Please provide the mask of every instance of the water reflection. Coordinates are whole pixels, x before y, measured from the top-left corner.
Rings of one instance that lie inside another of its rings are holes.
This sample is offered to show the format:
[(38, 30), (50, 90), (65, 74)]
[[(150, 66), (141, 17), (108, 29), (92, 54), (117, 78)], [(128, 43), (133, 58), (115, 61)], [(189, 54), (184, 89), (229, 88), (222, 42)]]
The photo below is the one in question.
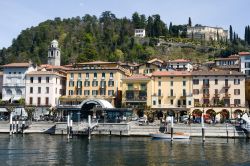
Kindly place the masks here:
[(90, 141), (85, 137), (76, 137), (68, 142), (66, 138), (62, 136), (38, 135), (16, 135), (9, 137), (9, 135), (2, 134), (0, 137), (0, 165), (82, 165), (90, 166), (95, 165), (122, 165), (141, 165), (146, 166), (157, 165), (250, 165), (250, 145), (248, 140), (240, 139), (211, 139), (207, 138), (205, 143), (203, 144), (200, 138), (194, 138), (189, 141), (174, 141), (174, 142), (163, 140), (152, 140), (151, 138), (143, 137), (122, 137), (94, 136)]

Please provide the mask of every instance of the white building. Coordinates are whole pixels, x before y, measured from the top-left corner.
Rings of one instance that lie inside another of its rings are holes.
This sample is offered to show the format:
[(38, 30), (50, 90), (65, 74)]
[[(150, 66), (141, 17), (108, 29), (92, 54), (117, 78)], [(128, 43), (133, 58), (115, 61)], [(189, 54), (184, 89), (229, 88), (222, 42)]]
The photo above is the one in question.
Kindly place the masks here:
[(65, 81), (65, 76), (62, 75), (56, 72), (43, 70), (41, 71), (34, 71), (27, 73), (26, 78), (26, 98), (25, 96), (26, 105), (38, 106), (43, 107), (54, 107), (58, 105), (59, 98), (64, 92), (65, 87), (64, 83)]
[(192, 71), (193, 69), (193, 67), (190, 60), (184, 59), (175, 59), (177, 60), (168, 61), (166, 64), (168, 69), (180, 70), (183, 71), (187, 70), (188, 71)]
[(17, 101), (22, 98), (25, 98), (25, 79), (26, 73), (36, 70), (36, 67), (34, 66), (30, 63), (12, 63), (3, 66), (3, 77), (2, 96), (2, 101), (13, 102)]
[(55, 66), (60, 66), (60, 58), (61, 54), (60, 50), (58, 46), (58, 42), (55, 40), (54, 39), (51, 43), (51, 44), (48, 50), (48, 64)]
[(135, 31), (134, 36), (137, 37), (142, 37), (142, 38), (146, 36), (146, 32), (145, 29), (135, 29)]
[(250, 75), (250, 52), (239, 52), (240, 60), (240, 71), (244, 73), (245, 75), (249, 77)]
[(223, 28), (218, 27), (200, 26), (196, 26), (192, 27), (187, 27), (187, 37), (191, 39), (201, 39), (207, 41), (212, 40), (210, 39), (218, 41), (219, 40), (226, 40), (228, 37), (228, 30), (224, 30)]

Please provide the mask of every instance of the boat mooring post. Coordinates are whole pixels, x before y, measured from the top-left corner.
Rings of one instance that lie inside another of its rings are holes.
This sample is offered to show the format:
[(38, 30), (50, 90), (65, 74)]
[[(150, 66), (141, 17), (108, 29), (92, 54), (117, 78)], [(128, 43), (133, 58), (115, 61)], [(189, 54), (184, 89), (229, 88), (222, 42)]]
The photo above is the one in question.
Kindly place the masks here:
[(73, 138), (73, 129), (72, 131), (73, 125), (73, 120), (71, 118), (70, 123), (70, 138)]
[(25, 122), (23, 119), (22, 124), (22, 134), (24, 134)]
[(91, 137), (91, 115), (88, 115), (88, 138), (90, 141)]
[(70, 136), (70, 130), (69, 125), (70, 127), (70, 117), (68, 113), (67, 120), (67, 137), (69, 140)]
[(19, 127), (18, 129), (19, 125), (19, 121), (16, 121), (16, 134), (18, 134), (18, 131)]
[(228, 127), (228, 123), (226, 123), (226, 128), (227, 140), (229, 136)]
[(201, 117), (202, 131), (202, 142), (205, 142), (205, 132), (204, 121), (203, 112)]
[(10, 130), (9, 135), (12, 135), (12, 131), (13, 123), (12, 117), (12, 113), (10, 113)]
[(173, 125), (174, 117), (172, 115), (171, 120), (171, 141), (173, 141)]

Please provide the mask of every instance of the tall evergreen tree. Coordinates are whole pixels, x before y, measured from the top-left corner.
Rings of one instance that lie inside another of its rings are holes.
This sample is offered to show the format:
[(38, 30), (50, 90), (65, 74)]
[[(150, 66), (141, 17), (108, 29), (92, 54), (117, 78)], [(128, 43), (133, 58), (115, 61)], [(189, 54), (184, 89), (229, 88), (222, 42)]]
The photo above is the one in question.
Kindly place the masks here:
[(192, 24), (191, 17), (189, 17), (188, 24), (189, 27), (192, 27)]
[(229, 31), (229, 37), (231, 43), (233, 39), (233, 30), (231, 25), (230, 24)]

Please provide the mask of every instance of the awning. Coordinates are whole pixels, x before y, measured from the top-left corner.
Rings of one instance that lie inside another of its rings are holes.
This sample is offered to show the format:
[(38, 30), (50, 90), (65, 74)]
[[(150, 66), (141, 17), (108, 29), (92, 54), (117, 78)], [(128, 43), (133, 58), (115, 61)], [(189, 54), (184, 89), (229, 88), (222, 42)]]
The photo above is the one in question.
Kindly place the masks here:
[(10, 96), (6, 96), (2, 98), (2, 101), (9, 101), (11, 97)]
[(21, 96), (16, 96), (12, 99), (15, 101), (22, 99), (21, 98)]
[(6, 108), (0, 108), (0, 112), (8, 112)]

